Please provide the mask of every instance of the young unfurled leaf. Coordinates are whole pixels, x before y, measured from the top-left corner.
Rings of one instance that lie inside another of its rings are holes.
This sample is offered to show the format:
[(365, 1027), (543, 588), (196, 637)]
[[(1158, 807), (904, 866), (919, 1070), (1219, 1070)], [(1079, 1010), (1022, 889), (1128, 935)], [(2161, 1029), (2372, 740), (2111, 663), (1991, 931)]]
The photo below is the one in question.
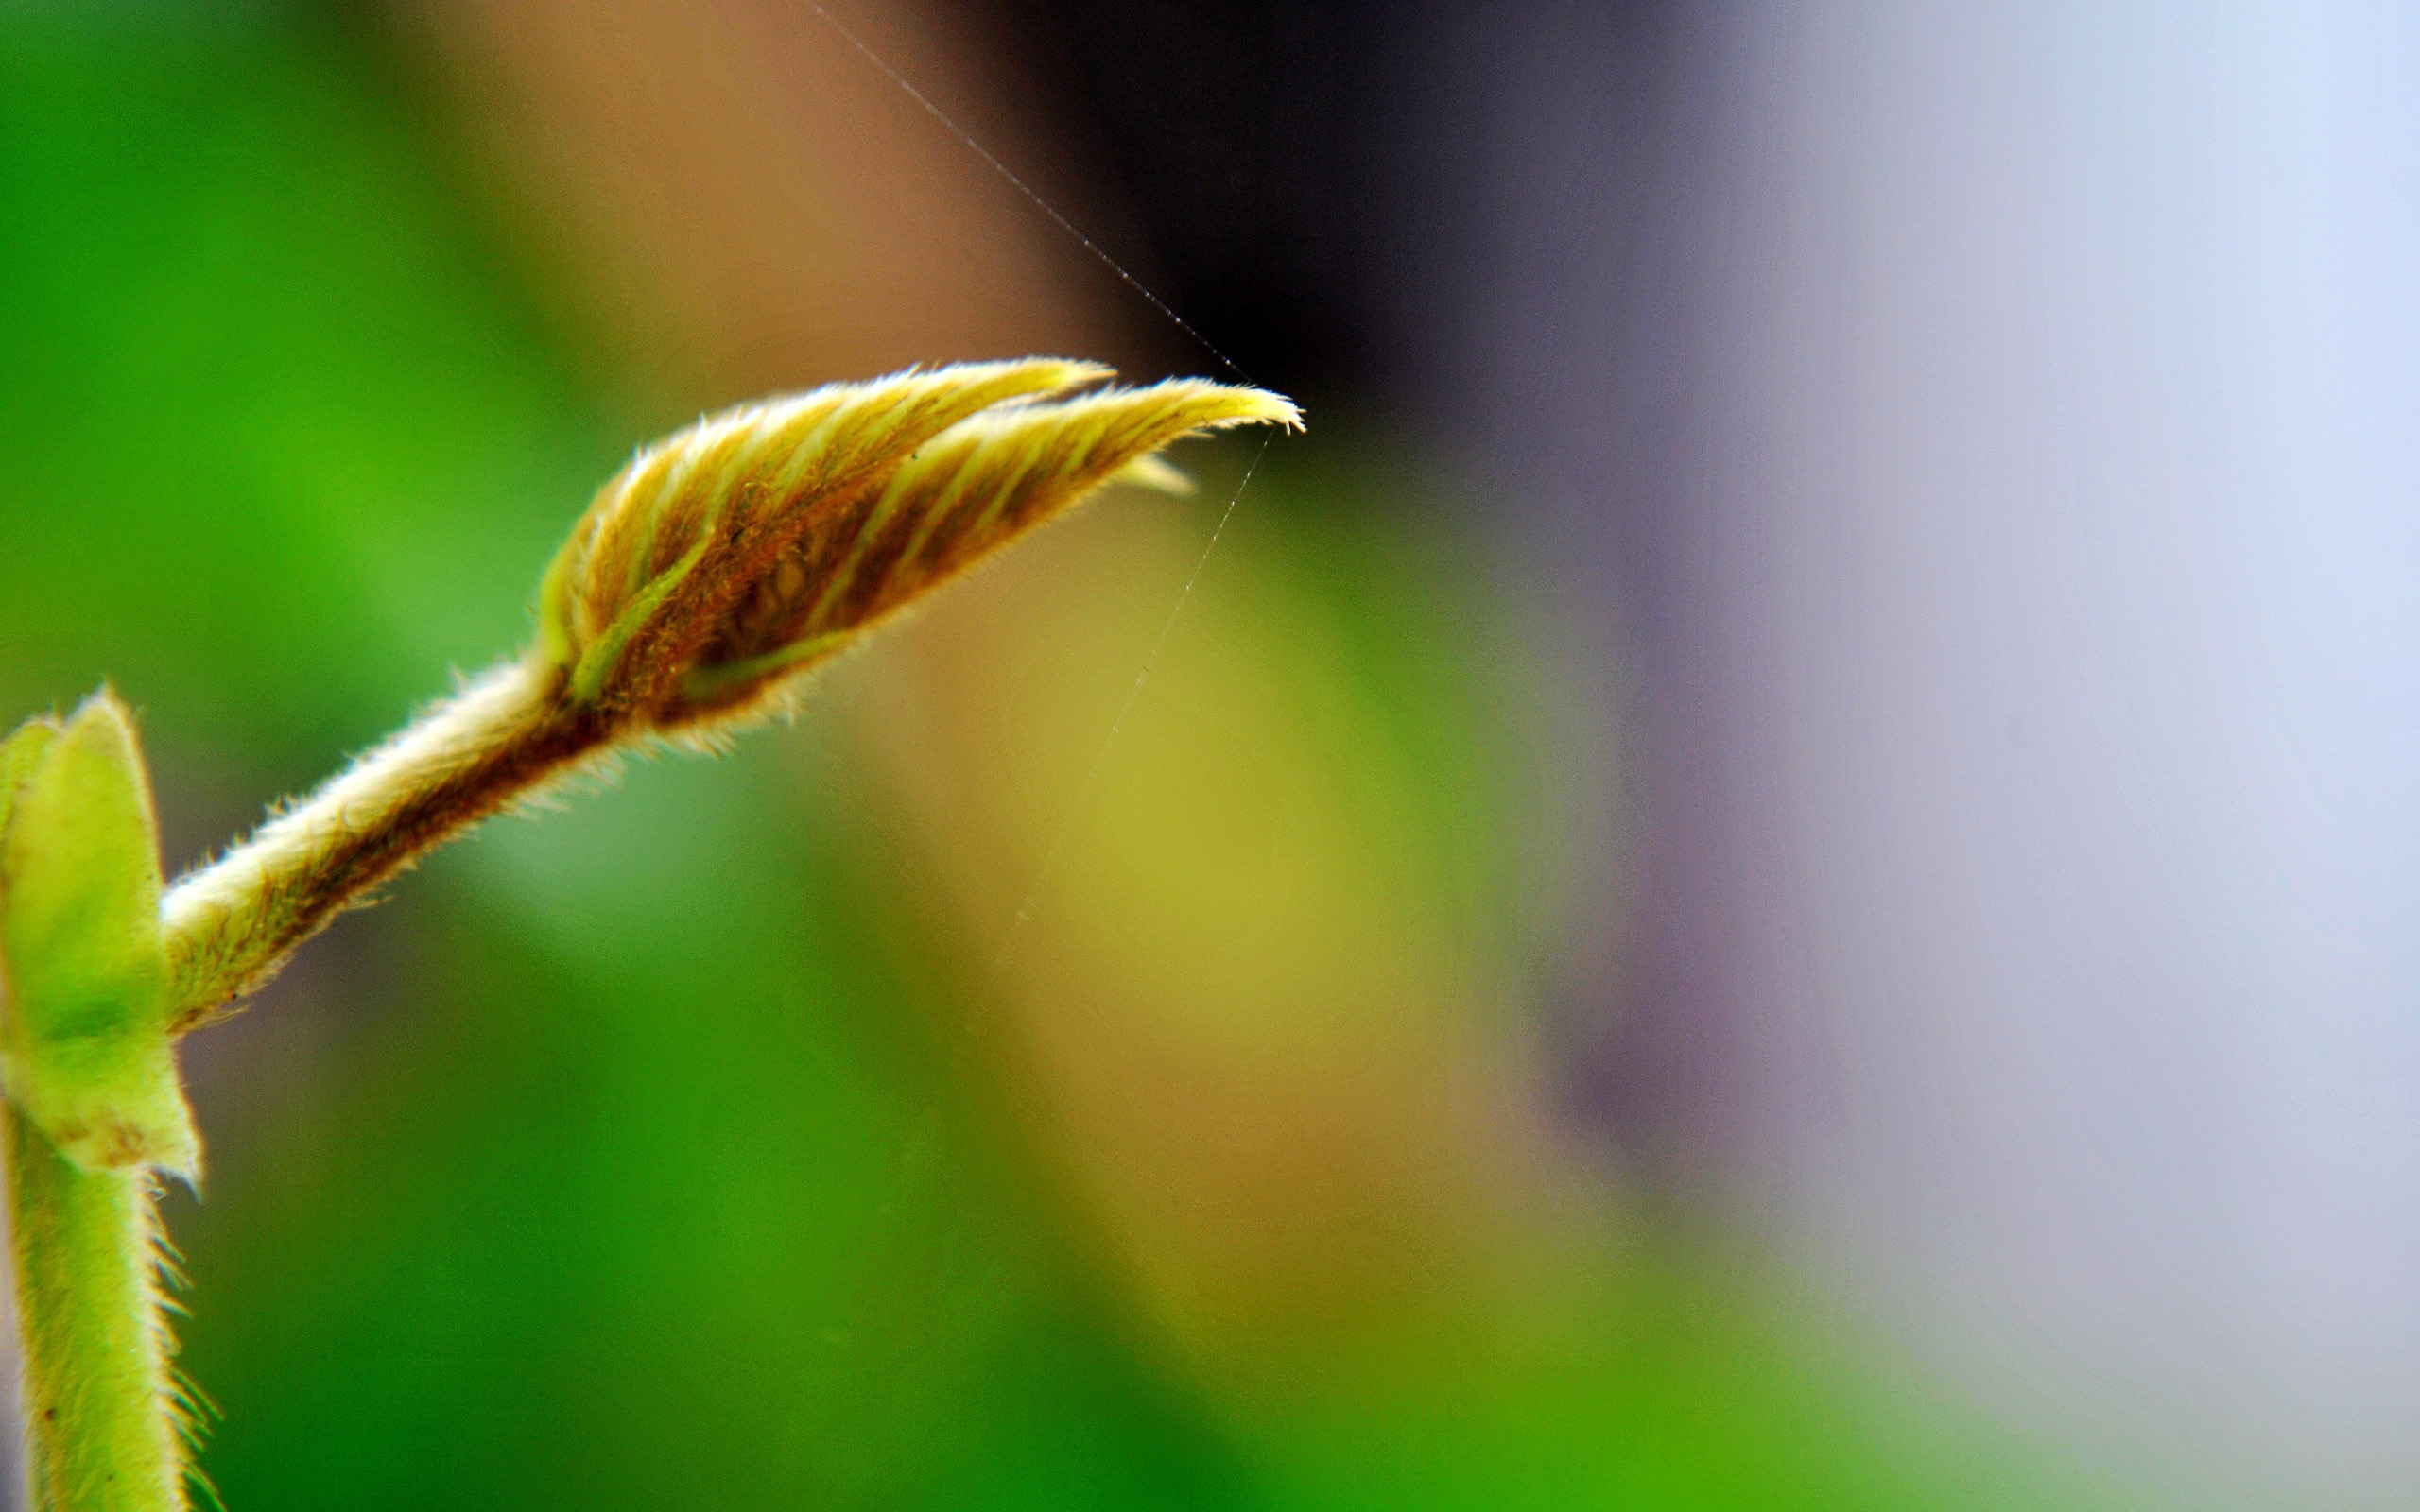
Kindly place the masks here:
[(155, 1166), (195, 1180), (199, 1167), (199, 1146), (179, 1084), (170, 1040), (167, 960), (160, 919), (161, 876), (147, 782), (124, 706), (105, 690), (85, 702), (62, 727), (30, 724), (0, 749), (0, 779), (14, 778), (0, 811), (0, 971), (5, 973), (6, 1004), (0, 1011), (0, 1082), (9, 1100), (70, 1159), (88, 1169)]
[(1093, 364), (1037, 358), (1024, 362), (948, 367), (749, 404), (706, 420), (644, 451), (601, 491), (550, 570), (541, 595), (541, 652), (568, 667), (572, 696), (615, 718), (665, 731), (749, 712), (789, 678), (844, 648), (861, 630), (1117, 476), (1167, 490), (1183, 480), (1152, 454), (1186, 434), (1256, 421), (1300, 425), (1292, 404), (1259, 390), (1189, 381), (1063, 397), (1109, 374)]

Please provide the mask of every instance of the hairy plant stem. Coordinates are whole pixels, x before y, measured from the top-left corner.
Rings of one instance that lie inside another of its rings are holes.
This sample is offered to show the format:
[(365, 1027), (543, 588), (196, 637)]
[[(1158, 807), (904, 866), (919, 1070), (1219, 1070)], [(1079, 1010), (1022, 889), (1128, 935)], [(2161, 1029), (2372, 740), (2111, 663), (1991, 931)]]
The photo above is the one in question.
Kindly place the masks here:
[(36, 1512), (182, 1512), (187, 1506), (177, 1394), (169, 1373), (169, 1340), (161, 1317), (160, 1246), (150, 1172), (140, 1168), (89, 1171), (75, 1164), (14, 1108), (0, 1102), (0, 1124), (4, 1124), (26, 1426), (28, 1505)]
[(264, 983), (294, 950), (343, 910), (443, 841), (598, 755), (617, 732), (614, 720), (567, 697), (564, 670), (529, 658), (492, 669), (213, 863), (179, 881), (162, 901), (171, 971), (171, 1032), (181, 1034), (208, 1022), (218, 1009)]
[[(563, 670), (533, 658), (493, 668), (160, 900), (170, 975), (170, 1032), (182, 1034), (267, 979), (305, 938), (433, 847), (600, 753), (620, 725), (566, 697)], [(25, 1386), (28, 1504), (36, 1512), (184, 1512), (186, 1400), (168, 1370), (172, 1341), (164, 1318), (155, 1177), (147, 1165), (90, 1170), (72, 1160), (13, 1105), (1, 1099)]]

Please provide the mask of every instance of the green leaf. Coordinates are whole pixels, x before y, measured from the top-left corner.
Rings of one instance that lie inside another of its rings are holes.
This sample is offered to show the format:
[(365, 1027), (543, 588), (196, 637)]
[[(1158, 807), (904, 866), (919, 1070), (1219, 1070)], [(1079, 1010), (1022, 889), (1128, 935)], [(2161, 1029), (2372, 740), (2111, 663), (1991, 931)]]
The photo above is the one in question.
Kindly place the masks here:
[(155, 1165), (193, 1180), (199, 1175), (199, 1146), (179, 1083), (169, 1035), (167, 961), (159, 913), (162, 876), (147, 779), (127, 711), (106, 688), (86, 701), (63, 727), (27, 726), (0, 748), (0, 786), (14, 789), (0, 804), (0, 974), (8, 988), (0, 1023), (0, 1082), (10, 1101), (71, 1160), (89, 1170)]

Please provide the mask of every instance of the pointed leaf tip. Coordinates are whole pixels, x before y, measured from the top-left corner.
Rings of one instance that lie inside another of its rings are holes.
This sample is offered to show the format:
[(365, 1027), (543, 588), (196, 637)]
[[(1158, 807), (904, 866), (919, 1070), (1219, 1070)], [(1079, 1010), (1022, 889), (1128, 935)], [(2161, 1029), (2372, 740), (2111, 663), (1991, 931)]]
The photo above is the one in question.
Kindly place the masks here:
[[(1195, 380), (1174, 380), (1133, 389), (1110, 388), (993, 407), (962, 420), (901, 461), (877, 492), (851, 514), (847, 535), (823, 542), (813, 557), (788, 562), (702, 652), (700, 671), (685, 683), (694, 718), (739, 713), (798, 673), (839, 652), (868, 629), (1033, 528), (1065, 513), (1105, 485), (1119, 478), (1189, 490), (1190, 481), (1155, 455), (1160, 448), (1190, 435), (1257, 422), (1297, 423), (1295, 407), (1278, 396)], [(739, 679), (719, 674), (720, 668), (764, 667), (764, 676)], [(812, 647), (810, 655), (778, 656), (789, 646)]]
[(1147, 454), (1128, 464), (1115, 474), (1112, 481), (1176, 497), (1190, 497), (1198, 490), (1193, 477), (1156, 454)]

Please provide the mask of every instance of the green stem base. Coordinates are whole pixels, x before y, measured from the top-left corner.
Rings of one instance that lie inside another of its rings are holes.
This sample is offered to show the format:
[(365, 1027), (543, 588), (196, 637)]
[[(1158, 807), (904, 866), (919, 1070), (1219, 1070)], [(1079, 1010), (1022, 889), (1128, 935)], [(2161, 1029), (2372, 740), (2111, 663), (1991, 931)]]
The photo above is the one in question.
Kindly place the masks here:
[(186, 1512), (185, 1455), (177, 1426), (183, 1415), (169, 1375), (170, 1340), (163, 1314), (153, 1178), (143, 1170), (88, 1172), (73, 1163), (14, 1108), (2, 1104), (24, 1378), (29, 1507), (35, 1512)]

